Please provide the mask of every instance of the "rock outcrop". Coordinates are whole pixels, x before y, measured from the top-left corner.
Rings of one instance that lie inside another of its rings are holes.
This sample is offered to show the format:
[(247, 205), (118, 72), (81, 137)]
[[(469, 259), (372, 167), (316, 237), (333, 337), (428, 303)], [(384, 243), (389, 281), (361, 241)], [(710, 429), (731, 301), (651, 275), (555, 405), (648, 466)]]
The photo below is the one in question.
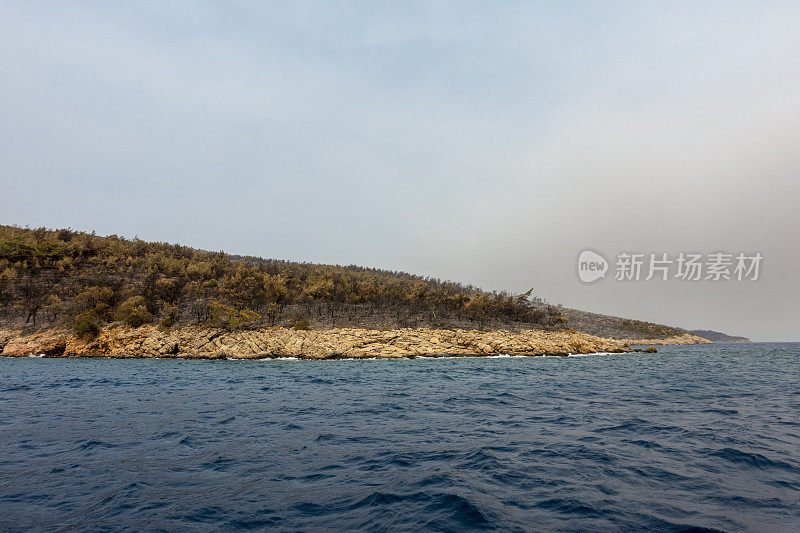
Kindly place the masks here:
[(98, 336), (90, 340), (78, 338), (68, 330), (49, 330), (27, 335), (11, 331), (0, 331), (0, 355), (7, 356), (43, 355), (49, 357), (101, 357), (152, 358), (156, 357), (253, 359), (287, 357), (315, 359), (364, 358), (397, 358), (423, 356), (518, 354), (523, 355), (561, 355), (603, 352), (620, 353), (630, 351), (630, 344), (678, 344), (701, 343), (705, 340), (688, 334), (679, 338), (637, 340), (633, 341), (602, 338), (576, 332), (528, 330), (519, 332), (497, 331), (414, 329), (380, 330), (349, 328), (300, 331), (283, 328), (230, 331), (192, 327), (174, 328), (166, 332), (151, 326), (132, 328), (124, 326), (111, 326), (102, 330)]

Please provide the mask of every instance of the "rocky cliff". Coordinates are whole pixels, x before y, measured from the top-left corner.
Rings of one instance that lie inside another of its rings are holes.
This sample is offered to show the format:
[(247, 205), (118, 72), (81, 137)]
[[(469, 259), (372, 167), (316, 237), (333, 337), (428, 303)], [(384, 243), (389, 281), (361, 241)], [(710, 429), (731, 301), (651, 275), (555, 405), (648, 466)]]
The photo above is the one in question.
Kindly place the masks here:
[(285, 357), (316, 359), (362, 358), (396, 358), (422, 356), (518, 354), (525, 355), (564, 355), (569, 353), (622, 352), (630, 351), (630, 344), (692, 344), (710, 342), (690, 334), (663, 339), (625, 340), (603, 338), (581, 333), (528, 330), (520, 332), (496, 331), (416, 329), (379, 330), (347, 328), (301, 331), (283, 328), (231, 331), (193, 327), (184, 327), (165, 330), (148, 326), (137, 328), (117, 325), (105, 328), (93, 340), (81, 339), (68, 330), (49, 330), (27, 335), (18, 331), (0, 330), (0, 355), (4, 356), (97, 357), (150, 358), (158, 357), (255, 359)]

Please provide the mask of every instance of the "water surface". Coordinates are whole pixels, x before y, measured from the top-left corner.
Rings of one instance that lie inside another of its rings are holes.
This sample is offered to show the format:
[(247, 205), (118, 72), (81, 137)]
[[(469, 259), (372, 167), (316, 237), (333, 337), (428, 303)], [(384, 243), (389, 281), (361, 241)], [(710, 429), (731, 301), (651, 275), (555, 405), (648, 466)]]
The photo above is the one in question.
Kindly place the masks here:
[(0, 358), (0, 530), (238, 530), (268, 527), (287, 530), (584, 530), (711, 530), (800, 531), (800, 344), (721, 345), (663, 347), (655, 357), (641, 354), (571, 358), (462, 358), (385, 361), (215, 361)]

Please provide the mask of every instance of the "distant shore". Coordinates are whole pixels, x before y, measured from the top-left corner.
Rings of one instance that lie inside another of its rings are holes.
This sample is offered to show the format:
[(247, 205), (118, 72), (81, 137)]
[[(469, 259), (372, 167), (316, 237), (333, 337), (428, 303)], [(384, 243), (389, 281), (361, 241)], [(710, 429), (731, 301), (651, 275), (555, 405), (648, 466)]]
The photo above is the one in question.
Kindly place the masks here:
[(0, 355), (14, 357), (37, 355), (56, 357), (178, 358), (187, 359), (255, 359), (294, 357), (302, 359), (383, 358), (406, 358), (418, 356), (449, 356), (460, 355), (487, 356), (504, 354), (515, 355), (558, 355), (600, 353), (624, 353), (632, 351), (631, 345), (702, 344), (710, 341), (688, 333), (679, 336), (643, 339), (610, 339), (569, 331), (526, 330), (513, 332), (503, 330), (489, 331), (454, 329), (410, 329), (377, 330), (366, 328), (339, 328), (319, 330), (297, 330), (285, 328), (269, 328), (230, 331), (197, 327), (177, 327), (166, 330), (150, 326), (135, 328), (124, 326), (109, 326), (92, 339), (80, 338), (70, 331), (61, 329), (46, 330), (30, 334), (11, 330), (0, 330)]

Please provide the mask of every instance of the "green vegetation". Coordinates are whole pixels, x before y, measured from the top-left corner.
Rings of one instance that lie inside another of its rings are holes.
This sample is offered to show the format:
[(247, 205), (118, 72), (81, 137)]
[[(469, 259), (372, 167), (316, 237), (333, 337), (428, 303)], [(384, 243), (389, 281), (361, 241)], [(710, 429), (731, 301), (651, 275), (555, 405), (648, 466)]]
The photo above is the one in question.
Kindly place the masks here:
[(352, 266), (335, 266), (236, 256), (199, 250), (184, 246), (125, 239), (114, 235), (106, 237), (64, 229), (54, 230), (0, 226), (0, 326), (37, 328), (57, 326), (72, 327), (80, 336), (95, 337), (104, 323), (121, 322), (133, 327), (153, 323), (164, 329), (178, 325), (200, 325), (230, 329), (271, 326), (281, 326), (302, 329), (344, 326), (383, 328), (411, 327), (520, 328), (560, 328), (566, 323), (560, 308), (548, 305), (527, 293), (518, 296), (500, 292), (488, 292), (456, 283), (395, 272)]
[(149, 312), (146, 306), (146, 301), (143, 296), (136, 295), (129, 298), (118, 307), (117, 312), (117, 318), (125, 322), (132, 327), (139, 327), (153, 320), (153, 314)]
[(89, 312), (84, 312), (76, 317), (73, 328), (75, 333), (82, 338), (94, 338), (99, 334), (100, 328), (95, 319), (93, 313)]

